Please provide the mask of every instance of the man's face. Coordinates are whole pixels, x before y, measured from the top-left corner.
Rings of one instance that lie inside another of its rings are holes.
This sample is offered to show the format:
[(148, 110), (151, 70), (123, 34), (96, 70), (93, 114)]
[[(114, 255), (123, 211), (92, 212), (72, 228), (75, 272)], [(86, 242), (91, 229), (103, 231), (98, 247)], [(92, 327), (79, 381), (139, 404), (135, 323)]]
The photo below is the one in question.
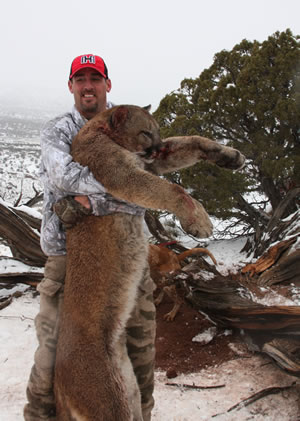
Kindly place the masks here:
[(74, 95), (75, 106), (82, 115), (88, 119), (94, 117), (97, 113), (105, 110), (107, 101), (106, 95), (111, 89), (111, 82), (109, 79), (105, 79), (100, 73), (91, 68), (84, 68), (76, 73), (73, 77), (71, 81), (68, 82), (69, 91)]

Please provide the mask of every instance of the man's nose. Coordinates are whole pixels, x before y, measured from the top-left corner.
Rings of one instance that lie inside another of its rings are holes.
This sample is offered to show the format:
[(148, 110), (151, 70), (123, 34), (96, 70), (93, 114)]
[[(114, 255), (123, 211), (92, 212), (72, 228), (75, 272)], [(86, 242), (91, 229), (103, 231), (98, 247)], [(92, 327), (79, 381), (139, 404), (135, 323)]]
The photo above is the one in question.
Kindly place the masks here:
[(93, 87), (93, 86), (92, 82), (90, 78), (86, 78), (84, 85), (84, 88), (87, 89), (92, 89)]

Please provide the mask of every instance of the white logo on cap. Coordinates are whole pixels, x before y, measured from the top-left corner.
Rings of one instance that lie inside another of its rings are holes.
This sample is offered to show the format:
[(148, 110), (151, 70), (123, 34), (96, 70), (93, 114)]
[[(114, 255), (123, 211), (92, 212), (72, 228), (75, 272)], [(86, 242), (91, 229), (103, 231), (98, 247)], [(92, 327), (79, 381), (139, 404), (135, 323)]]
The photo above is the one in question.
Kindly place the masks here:
[(89, 56), (82, 56), (81, 59), (81, 64), (87, 64), (87, 63), (91, 64), (95, 64), (95, 56), (91, 55)]

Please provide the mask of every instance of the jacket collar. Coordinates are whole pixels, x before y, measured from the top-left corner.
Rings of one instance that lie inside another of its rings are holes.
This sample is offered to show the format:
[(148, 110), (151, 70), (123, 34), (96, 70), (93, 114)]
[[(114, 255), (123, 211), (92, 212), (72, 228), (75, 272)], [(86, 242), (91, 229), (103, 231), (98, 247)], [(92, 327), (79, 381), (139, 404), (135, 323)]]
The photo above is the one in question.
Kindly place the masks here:
[(86, 124), (88, 120), (83, 116), (80, 113), (77, 109), (75, 105), (73, 105), (72, 112), (72, 116), (75, 123), (79, 128), (81, 128)]

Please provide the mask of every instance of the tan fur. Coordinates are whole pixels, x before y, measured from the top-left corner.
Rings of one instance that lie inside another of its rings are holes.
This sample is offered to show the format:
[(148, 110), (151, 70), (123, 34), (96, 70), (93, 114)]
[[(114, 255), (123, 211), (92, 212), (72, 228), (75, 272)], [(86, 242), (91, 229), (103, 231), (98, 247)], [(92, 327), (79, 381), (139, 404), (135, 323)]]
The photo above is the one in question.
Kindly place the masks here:
[(151, 278), (154, 280), (157, 286), (161, 290), (154, 304), (159, 305), (162, 301), (165, 293), (171, 298), (174, 303), (174, 305), (171, 311), (164, 315), (164, 319), (168, 321), (174, 321), (177, 314), (183, 301), (176, 291), (175, 285), (168, 285), (168, 281), (165, 276), (171, 273), (179, 271), (182, 268), (181, 263), (184, 259), (190, 256), (205, 254), (209, 256), (216, 266), (217, 262), (212, 253), (205, 248), (193, 248), (178, 254), (167, 248), (160, 245), (156, 245), (150, 244), (149, 247), (148, 262), (149, 262)]
[[(55, 377), (55, 390), (58, 421), (73, 420), (96, 421), (142, 421), (140, 400), (137, 385), (125, 347), (124, 332), (127, 320), (134, 305), (138, 284), (147, 263), (147, 245), (143, 235), (143, 217), (120, 213), (100, 217), (89, 216), (67, 232), (67, 269), (64, 304), (57, 350)], [(72, 146), (73, 159), (91, 170), (96, 179), (100, 181), (111, 195), (147, 208), (167, 210), (177, 215), (184, 230), (193, 235), (201, 237), (209, 236), (212, 231), (212, 225), (202, 205), (193, 199), (180, 187), (172, 184), (154, 174), (165, 168), (175, 169), (174, 159), (178, 160), (177, 167), (181, 166), (183, 155), (186, 164), (194, 164), (196, 152), (187, 145), (187, 155), (177, 142), (173, 151), (170, 140), (166, 147), (160, 141), (158, 124), (143, 108), (132, 106), (118, 106), (99, 114), (84, 126), (74, 140)], [(199, 154), (198, 160), (203, 158), (203, 154)], [(199, 143), (197, 138), (191, 144)]]

